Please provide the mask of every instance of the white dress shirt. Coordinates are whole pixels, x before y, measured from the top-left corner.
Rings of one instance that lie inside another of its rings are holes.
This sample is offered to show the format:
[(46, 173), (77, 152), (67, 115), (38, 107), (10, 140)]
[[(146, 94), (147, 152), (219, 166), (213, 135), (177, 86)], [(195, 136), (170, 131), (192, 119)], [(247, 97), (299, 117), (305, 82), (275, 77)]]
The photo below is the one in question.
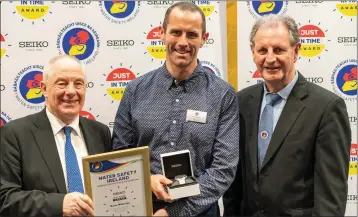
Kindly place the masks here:
[(81, 175), (83, 187), (84, 185), (83, 172), (82, 161), (82, 157), (88, 156), (88, 152), (82, 132), (79, 126), (79, 115), (71, 124), (67, 125), (55, 116), (46, 108), (46, 113), (50, 122), (54, 136), (62, 167), (64, 175), (66, 186), (68, 192), (68, 187), (66, 167), (65, 152), (65, 147), (66, 137), (64, 132), (63, 127), (68, 126), (72, 127), (71, 136), (71, 142), (74, 147), (75, 152), (77, 157), (78, 164)]

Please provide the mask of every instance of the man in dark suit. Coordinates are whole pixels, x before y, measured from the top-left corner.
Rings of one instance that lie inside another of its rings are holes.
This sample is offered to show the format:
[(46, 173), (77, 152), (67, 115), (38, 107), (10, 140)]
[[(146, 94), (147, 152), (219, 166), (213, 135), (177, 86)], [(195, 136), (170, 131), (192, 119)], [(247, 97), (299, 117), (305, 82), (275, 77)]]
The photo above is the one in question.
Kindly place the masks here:
[(84, 103), (86, 90), (85, 75), (80, 62), (74, 57), (64, 55), (56, 57), (49, 61), (49, 66), (44, 73), (44, 78), (40, 85), (46, 100), (46, 107), (43, 111), (13, 121), (1, 128), (1, 163), (0, 216), (79, 216), (94, 215), (92, 201), (84, 192), (81, 157), (94, 154), (110, 151), (111, 147), (110, 129), (105, 125), (79, 116)]
[(269, 216), (344, 216), (347, 196), (347, 184), (350, 152), (351, 134), (347, 111), (344, 100), (327, 90), (307, 81), (295, 68), (300, 47), (299, 34), (295, 21), (288, 16), (276, 15), (268, 15), (257, 20), (252, 29), (250, 39), (253, 58), (258, 70), (264, 80), (264, 84), (257, 84), (244, 89), (238, 92), (240, 112), (240, 155), (239, 172), (229, 191), (224, 195), (225, 212), (226, 216), (240, 215)]

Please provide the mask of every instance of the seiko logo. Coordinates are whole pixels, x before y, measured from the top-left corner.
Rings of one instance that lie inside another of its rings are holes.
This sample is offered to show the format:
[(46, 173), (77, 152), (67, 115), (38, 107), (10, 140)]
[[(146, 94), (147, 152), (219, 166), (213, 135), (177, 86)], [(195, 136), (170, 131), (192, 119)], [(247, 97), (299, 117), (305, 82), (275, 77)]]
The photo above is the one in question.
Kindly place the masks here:
[(304, 3), (302, 4), (309, 3), (321, 3), (324, 1), (296, 1), (296, 3)]
[(5, 89), (5, 85), (0, 85), (0, 91), (4, 91)]
[(356, 43), (357, 41), (357, 37), (338, 37), (337, 42), (340, 43)]
[(357, 195), (347, 195), (347, 200), (353, 201), (351, 200), (357, 200)]
[(214, 39), (210, 38), (206, 40), (205, 43), (206, 44), (213, 44), (214, 43)]
[(22, 48), (37, 48), (48, 47), (48, 42), (46, 41), (23, 41), (19, 42), (19, 47)]
[(181, 164), (175, 164), (171, 165), (172, 168), (181, 167), (183, 165)]
[(87, 88), (93, 88), (94, 87), (94, 83), (92, 82), (87, 82), (86, 87)]
[(107, 46), (132, 46), (134, 45), (134, 41), (132, 40), (107, 40)]
[(351, 116), (350, 115), (349, 120), (351, 123), (356, 123), (357, 121), (357, 117)]
[(307, 77), (307, 79), (306, 77), (307, 81), (314, 83), (323, 83), (323, 77)]
[(173, 1), (148, 1), (148, 3), (146, 4), (151, 5), (171, 5), (175, 2)]
[(65, 5), (87, 5), (91, 4), (91, 1), (63, 1), (62, 4)]

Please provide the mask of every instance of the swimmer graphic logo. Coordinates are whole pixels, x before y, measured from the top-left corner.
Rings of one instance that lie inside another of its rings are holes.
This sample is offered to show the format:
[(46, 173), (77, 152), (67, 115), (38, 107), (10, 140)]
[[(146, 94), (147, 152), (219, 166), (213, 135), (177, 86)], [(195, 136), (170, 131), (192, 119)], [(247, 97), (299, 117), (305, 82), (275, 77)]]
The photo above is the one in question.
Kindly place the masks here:
[(347, 101), (355, 101), (357, 96), (357, 59), (351, 59), (340, 62), (334, 69), (331, 76), (331, 82), (334, 92), (339, 96)]
[(73, 56), (82, 61), (86, 64), (92, 63), (96, 58), (99, 53), (100, 44), (100, 40), (98, 34), (95, 29), (91, 26), (85, 23), (79, 22), (75, 22), (67, 25), (61, 30), (57, 38), (57, 48), (60, 54), (64, 53)]
[(249, 12), (255, 19), (257, 19), (261, 16), (263, 16), (269, 14), (283, 14), (287, 12), (287, 9), (288, 1), (273, 1), (262, 0), (258, 1), (247, 1), (247, 4)]
[(111, 1), (99, 1), (99, 6), (101, 11), (105, 18), (113, 23), (120, 24), (124, 24), (129, 22), (133, 20), (137, 15), (139, 13), (141, 1), (125, 1), (113, 0)]
[(19, 72), (16, 76), (14, 80), (13, 89), (15, 97), (21, 105), (27, 108), (35, 110), (39, 110), (43, 109), (44, 105), (45, 98), (43, 94), (41, 87), (40, 89), (40, 84), (42, 80), (43, 72), (43, 66), (39, 65), (33, 65), (26, 67)]

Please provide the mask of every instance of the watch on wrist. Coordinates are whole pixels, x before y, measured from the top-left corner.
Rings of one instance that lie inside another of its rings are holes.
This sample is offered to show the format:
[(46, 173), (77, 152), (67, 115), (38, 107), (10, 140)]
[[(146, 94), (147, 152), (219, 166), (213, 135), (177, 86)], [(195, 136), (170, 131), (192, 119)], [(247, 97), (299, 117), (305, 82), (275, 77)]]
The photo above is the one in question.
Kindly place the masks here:
[(179, 183), (180, 184), (185, 184), (185, 180), (187, 177), (187, 175), (179, 175), (175, 176), (175, 181), (176, 179)]

